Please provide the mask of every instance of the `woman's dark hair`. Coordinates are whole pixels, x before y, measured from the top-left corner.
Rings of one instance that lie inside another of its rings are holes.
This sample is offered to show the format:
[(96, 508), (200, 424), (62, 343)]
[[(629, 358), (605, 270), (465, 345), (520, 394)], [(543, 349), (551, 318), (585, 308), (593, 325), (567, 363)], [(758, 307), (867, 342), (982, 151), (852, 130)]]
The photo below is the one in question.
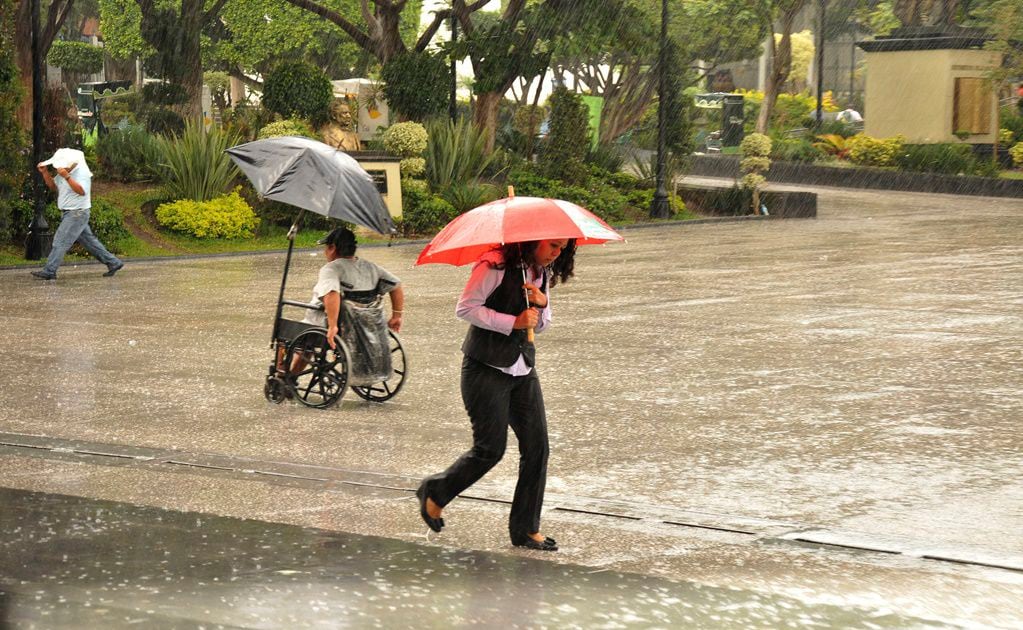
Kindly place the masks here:
[[(577, 248), (576, 239), (569, 239), (567, 244), (555, 261), (549, 265), (550, 277), (550, 286), (555, 286), (560, 282), (564, 282), (574, 276), (574, 256)], [(525, 262), (529, 264), (534, 264), (533, 255), (540, 241), (531, 241), (519, 243), (509, 243), (497, 248), (502, 254), (505, 263), (499, 267), (503, 269), (507, 267), (518, 268)]]
[(349, 257), (354, 256), (357, 246), (357, 240), (355, 234), (350, 230), (344, 227), (340, 227), (333, 230), (319, 242), (321, 243), (334, 246), (338, 256), (343, 257)]

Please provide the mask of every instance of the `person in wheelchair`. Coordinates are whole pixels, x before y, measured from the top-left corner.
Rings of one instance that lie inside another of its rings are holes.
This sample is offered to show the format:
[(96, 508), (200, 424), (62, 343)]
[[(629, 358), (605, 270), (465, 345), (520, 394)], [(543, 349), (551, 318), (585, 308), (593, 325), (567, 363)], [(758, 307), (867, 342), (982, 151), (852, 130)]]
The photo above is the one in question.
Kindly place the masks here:
[[(317, 282), (313, 289), (312, 306), (323, 306), (322, 310), (308, 310), (302, 322), (327, 328), (327, 339), (331, 349), (335, 347), (334, 339), (338, 335), (342, 298), (369, 303), (375, 301), (384, 294), (389, 295), (391, 306), (391, 315), (387, 323), (388, 328), (395, 332), (400, 332), (402, 321), (404, 301), (403, 289), (399, 278), (384, 268), (370, 261), (356, 256), (357, 242), (355, 234), (347, 228), (338, 227), (317, 242), (324, 245), (324, 254), (328, 262), (320, 268)], [(297, 356), (287, 371), (294, 374), (303, 368), (301, 356)], [(278, 358), (278, 367), (282, 368), (283, 356), (282, 352)]]

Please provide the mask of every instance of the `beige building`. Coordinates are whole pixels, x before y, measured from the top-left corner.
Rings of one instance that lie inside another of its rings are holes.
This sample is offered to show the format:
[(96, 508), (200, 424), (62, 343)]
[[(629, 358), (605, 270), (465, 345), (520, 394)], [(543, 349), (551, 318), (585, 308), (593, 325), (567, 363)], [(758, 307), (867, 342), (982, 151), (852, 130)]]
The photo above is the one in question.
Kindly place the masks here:
[(981, 49), (985, 38), (959, 32), (919, 34), (905, 33), (908, 29), (899, 29), (893, 36), (859, 43), (866, 53), (865, 134), (876, 137), (904, 136), (907, 142), (920, 144), (954, 142), (973, 144), (994, 144), (997, 132), (997, 102), (995, 91), (986, 76), (1001, 63), (1001, 54)]

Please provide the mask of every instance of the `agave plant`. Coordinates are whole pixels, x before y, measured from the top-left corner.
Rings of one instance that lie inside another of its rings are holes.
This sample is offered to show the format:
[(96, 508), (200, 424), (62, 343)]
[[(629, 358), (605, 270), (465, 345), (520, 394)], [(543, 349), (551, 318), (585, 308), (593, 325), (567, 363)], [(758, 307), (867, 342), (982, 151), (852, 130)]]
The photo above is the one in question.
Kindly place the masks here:
[(197, 201), (208, 201), (227, 192), (238, 173), (238, 169), (224, 151), (238, 142), (236, 134), (214, 127), (207, 131), (200, 122), (189, 122), (181, 135), (176, 134), (159, 137), (156, 143), (161, 161), (159, 165), (165, 192), (170, 199), (191, 199)]
[(495, 185), (474, 181), (470, 181), (462, 183), (454, 183), (440, 196), (453, 206), (455, 211), (460, 214), (501, 197), (501, 192)]
[(813, 146), (823, 152), (838, 159), (847, 159), (850, 149), (848, 142), (846, 137), (836, 134), (825, 134), (816, 136), (817, 142), (813, 142)]
[(456, 122), (444, 119), (431, 122), (427, 126), (429, 141), (424, 156), (426, 160), (425, 178), (435, 192), (442, 193), (456, 183), (464, 183), (477, 180), (494, 159), (494, 153), (487, 154), (485, 136), (476, 130), (468, 120), (460, 119)]

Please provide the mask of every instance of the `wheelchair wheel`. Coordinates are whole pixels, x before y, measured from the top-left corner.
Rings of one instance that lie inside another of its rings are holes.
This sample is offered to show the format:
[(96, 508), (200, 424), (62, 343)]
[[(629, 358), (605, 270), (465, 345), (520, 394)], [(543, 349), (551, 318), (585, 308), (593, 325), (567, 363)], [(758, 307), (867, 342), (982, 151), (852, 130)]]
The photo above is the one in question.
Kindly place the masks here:
[(286, 397), (287, 393), (287, 383), (282, 379), (275, 376), (267, 376), (264, 386), (264, 396), (268, 401), (279, 405)]
[(384, 402), (394, 397), (401, 389), (407, 376), (407, 359), (400, 338), (395, 332), (388, 330), (390, 341), (390, 348), (392, 367), (392, 375), (390, 379), (366, 386), (353, 386), (352, 390), (363, 399), (373, 402)]
[(349, 358), (347, 349), (340, 338), (335, 338), (335, 350), (329, 347), (325, 331), (317, 329), (311, 329), (300, 334), (288, 344), (285, 366), (294, 366), (296, 357), (300, 357), (303, 366), (297, 371), (288, 375), (287, 384), (294, 396), (301, 404), (311, 407), (323, 409), (336, 404), (341, 398), (346, 390), (349, 372)]

